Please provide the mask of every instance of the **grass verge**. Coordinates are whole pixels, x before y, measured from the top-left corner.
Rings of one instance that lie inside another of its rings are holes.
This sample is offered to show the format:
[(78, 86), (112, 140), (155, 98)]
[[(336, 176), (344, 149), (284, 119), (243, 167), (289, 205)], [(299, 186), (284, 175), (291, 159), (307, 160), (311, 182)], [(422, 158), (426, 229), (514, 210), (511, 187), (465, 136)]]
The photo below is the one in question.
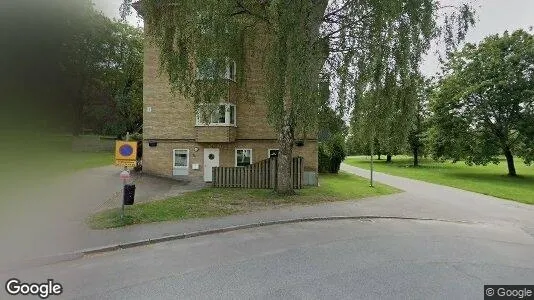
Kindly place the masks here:
[(199, 191), (187, 193), (180, 196), (164, 200), (140, 204), (126, 208), (126, 217), (121, 221), (120, 216), (120, 209), (114, 209), (100, 212), (90, 217), (88, 221), (91, 228), (96, 229), (112, 228), (135, 224), (169, 221), (174, 221), (194, 218), (217, 217), (248, 212), (277, 207), (301, 204), (313, 204), (325, 202), (348, 200), (353, 200), (366, 197), (385, 195), (400, 192), (396, 189), (385, 185), (380, 185), (370, 188), (366, 179), (345, 173), (336, 174), (320, 175), (320, 187), (308, 187), (298, 191), (296, 195), (287, 197), (280, 197), (270, 190), (234, 189), (227, 189), (207, 188)]
[(0, 171), (0, 175), (5, 173), (12, 177), (22, 173), (25, 178), (29, 175), (35, 174), (48, 176), (65, 174), (83, 169), (103, 166), (112, 164), (114, 161), (114, 152), (75, 152), (71, 150), (73, 136), (62, 136), (44, 135), (42, 136), (32, 137), (7, 140), (8, 142), (0, 148), (0, 152), (2, 167)]
[[(420, 167), (412, 167), (412, 158), (403, 156), (394, 156), (392, 163), (386, 163), (385, 160), (375, 161), (374, 167), (376, 171), (398, 176), (449, 186), (501, 198), (529, 204), (534, 204), (534, 166), (526, 166), (520, 160), (516, 159), (516, 168), (519, 176), (515, 177), (507, 176), (507, 168), (504, 159), (499, 165), (492, 164), (485, 166), (469, 166), (462, 162), (453, 163), (449, 162), (437, 162), (427, 159), (422, 159)], [(347, 164), (362, 168), (369, 169), (370, 165), (369, 157), (358, 157), (348, 157), (345, 161)]]

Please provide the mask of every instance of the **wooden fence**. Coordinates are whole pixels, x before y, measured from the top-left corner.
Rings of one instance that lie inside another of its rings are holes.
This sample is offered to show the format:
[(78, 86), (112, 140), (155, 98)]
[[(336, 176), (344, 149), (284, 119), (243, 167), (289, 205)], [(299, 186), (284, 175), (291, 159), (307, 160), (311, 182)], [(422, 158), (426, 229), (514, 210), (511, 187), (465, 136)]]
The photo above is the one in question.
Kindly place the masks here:
[[(272, 189), (276, 188), (277, 181), (278, 159), (276, 156), (245, 167), (214, 167), (212, 171), (213, 173), (213, 180), (212, 182), (214, 187), (237, 188), (264, 189)], [(295, 157), (292, 161), (291, 176), (293, 180), (293, 189), (301, 189), (303, 185), (303, 157)]]

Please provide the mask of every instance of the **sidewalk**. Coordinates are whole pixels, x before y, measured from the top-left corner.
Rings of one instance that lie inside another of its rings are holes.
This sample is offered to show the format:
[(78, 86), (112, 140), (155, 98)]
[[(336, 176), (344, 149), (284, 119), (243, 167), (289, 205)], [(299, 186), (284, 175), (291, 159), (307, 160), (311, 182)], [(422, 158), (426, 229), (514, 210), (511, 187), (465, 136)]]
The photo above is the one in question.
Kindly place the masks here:
[[(403, 215), (413, 215), (437, 217), (447, 219), (461, 219), (492, 223), (511, 223), (518, 226), (534, 228), (534, 205), (530, 205), (494, 197), (450, 187), (386, 174), (378, 172), (374, 172), (374, 179), (378, 182), (385, 184), (404, 190), (407, 193), (397, 196), (400, 201), (397, 205), (389, 203), (396, 206), (401, 203), (403, 207), (396, 207), (396, 213)], [(366, 178), (370, 178), (370, 171), (345, 164), (341, 164), (341, 170)], [(393, 208), (383, 207), (387, 212)]]

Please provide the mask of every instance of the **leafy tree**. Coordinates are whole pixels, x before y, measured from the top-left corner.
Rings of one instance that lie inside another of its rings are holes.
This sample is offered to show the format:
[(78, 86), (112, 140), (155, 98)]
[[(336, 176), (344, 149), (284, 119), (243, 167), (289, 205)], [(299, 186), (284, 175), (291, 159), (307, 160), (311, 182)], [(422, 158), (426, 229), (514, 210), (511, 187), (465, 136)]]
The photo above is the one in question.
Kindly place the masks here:
[(339, 171), (341, 162), (345, 159), (346, 155), (345, 142), (348, 132), (348, 128), (343, 119), (342, 115), (331, 107), (328, 101), (327, 101), (319, 108), (318, 129), (319, 155), (319, 171), (322, 172), (338, 173)]
[(142, 31), (124, 23), (111, 20), (94, 9), (93, 5), (89, 2), (79, 1), (86, 4), (75, 19), (77, 30), (71, 33), (70, 38), (63, 43), (62, 50), (63, 59), (62, 64), (64, 72), (68, 79), (71, 90), (73, 121), (73, 134), (80, 134), (85, 126), (90, 126), (94, 130), (101, 133), (116, 134), (134, 130), (140, 127), (142, 120), (142, 70), (143, 52)]
[(98, 104), (104, 96), (102, 93), (102, 88), (104, 84), (102, 77), (110, 66), (112, 62), (111, 57), (113, 54), (112, 39), (113, 33), (111, 20), (99, 12), (95, 10), (90, 1), (76, 1), (81, 8), (75, 12), (73, 17), (68, 21), (74, 23), (75, 30), (69, 33), (69, 38), (63, 42), (61, 50), (62, 58), (61, 65), (68, 84), (70, 95), (70, 106), (72, 110), (72, 114), (73, 134), (77, 135), (82, 133), (84, 125), (84, 121), (87, 107), (91, 105)]
[[(162, 66), (167, 73), (174, 89), (189, 97), (197, 104), (218, 101), (224, 92), (225, 84), (220, 80), (197, 81), (195, 65), (201, 65), (209, 61), (214, 66), (217, 74), (224, 74), (226, 61), (229, 57), (243, 62), (245, 46), (262, 43), (257, 54), (263, 57), (266, 82), (263, 97), (269, 108), (269, 121), (279, 134), (279, 168), (277, 192), (281, 194), (293, 194), (290, 173), (294, 137), (315, 129), (317, 125), (317, 112), (322, 103), (318, 97), (317, 91), (323, 76), (333, 80), (332, 86), (336, 93), (339, 110), (350, 109), (355, 95), (368, 88), (378, 89), (398, 81), (403, 82), (417, 69), (422, 55), (438, 31), (453, 39), (457, 36), (453, 30), (438, 30), (436, 21), (440, 8), (438, 0), (402, 0), (398, 1), (380, 0), (309, 0), (305, 1), (283, 0), (206, 0), (202, 1), (142, 0), (140, 7), (145, 20), (146, 32), (159, 49)], [(461, 10), (447, 15), (447, 19), (459, 21), (449, 23), (448, 29), (454, 28), (453, 24), (459, 24), (460, 36), (473, 18), (471, 7), (464, 5)], [(242, 78), (247, 77), (247, 69), (240, 63), (238, 72), (240, 85), (246, 91)], [(124, 14), (128, 13), (131, 0), (124, 0)]]
[(324, 143), (320, 143), (318, 147), (318, 172), (321, 173), (328, 173), (330, 168), (330, 155), (328, 151), (327, 147)]
[(346, 157), (346, 151), (345, 147), (344, 138), (341, 134), (338, 134), (337, 136), (330, 141), (330, 173), (338, 173), (340, 168), (340, 165), (342, 162)]
[(411, 76), (410, 81), (399, 85), (394, 85), (377, 90), (366, 91), (359, 100), (353, 112), (353, 118), (352, 131), (364, 141), (374, 140), (375, 146), (374, 145), (375, 152), (379, 154), (384, 153), (387, 155), (387, 162), (391, 162), (391, 156), (403, 150), (409, 135), (410, 127), (413, 123), (417, 107), (417, 97), (416, 93), (418, 78), (418, 73)]
[(319, 109), (318, 128), (318, 141), (321, 142), (327, 141), (333, 138), (337, 135), (341, 135), (342, 137), (346, 137), (348, 133), (348, 127), (345, 123), (341, 115), (328, 105), (324, 105)]
[(93, 123), (100, 133), (115, 135), (122, 135), (129, 131), (130, 133), (139, 131), (142, 126), (143, 74), (143, 44), (142, 31), (127, 24), (120, 22), (112, 22), (112, 37), (110, 44), (114, 50), (111, 52), (110, 61), (102, 76), (102, 87), (108, 96), (105, 105), (97, 106), (92, 106), (93, 109), (105, 109), (99, 114), (95, 114), (96, 119)]
[(514, 161), (514, 155), (523, 157), (528, 164), (532, 161), (532, 144), (534, 128), (533, 116), (534, 98), (534, 36), (522, 30), (518, 30), (511, 34), (506, 32), (502, 35), (491, 35), (478, 45), (468, 44), (460, 51), (453, 54), (445, 67), (446, 74), (439, 83), (432, 104), (432, 110), (434, 114), (432, 133), (435, 156), (449, 158), (456, 160), (465, 159), (468, 164), (476, 164), (499, 163), (498, 154), (506, 157), (509, 176), (516, 176)]
[(413, 156), (413, 166), (415, 167), (419, 166), (419, 158), (425, 145), (427, 138), (427, 133), (429, 125), (429, 119), (430, 115), (429, 108), (429, 96), (431, 92), (431, 84), (430, 80), (425, 80), (421, 78), (418, 88), (417, 97), (418, 100), (414, 118), (409, 130), (408, 139), (408, 148), (410, 149)]

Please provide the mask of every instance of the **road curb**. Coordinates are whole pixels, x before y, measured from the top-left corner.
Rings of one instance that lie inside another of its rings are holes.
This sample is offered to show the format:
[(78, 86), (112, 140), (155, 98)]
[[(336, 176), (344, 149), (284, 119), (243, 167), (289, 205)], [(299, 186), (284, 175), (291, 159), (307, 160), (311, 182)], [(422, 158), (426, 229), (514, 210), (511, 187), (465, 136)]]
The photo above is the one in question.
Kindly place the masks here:
[(476, 222), (461, 220), (451, 220), (431, 218), (404, 217), (394, 216), (379, 216), (367, 215), (365, 216), (339, 216), (317, 217), (307, 217), (259, 222), (218, 228), (164, 236), (155, 238), (151, 238), (137, 241), (110, 245), (100, 247), (84, 249), (79, 251), (38, 258), (19, 263), (15, 266), (10, 266), (5, 269), (0, 267), (1, 271), (11, 271), (54, 264), (63, 262), (76, 260), (87, 256), (106, 253), (126, 249), (166, 242), (216, 234), (275, 225), (324, 221), (347, 220), (367, 220), (380, 219), (401, 220), (424, 221), (430, 221), (454, 223), (469, 224), (477, 224), (480, 222)]

